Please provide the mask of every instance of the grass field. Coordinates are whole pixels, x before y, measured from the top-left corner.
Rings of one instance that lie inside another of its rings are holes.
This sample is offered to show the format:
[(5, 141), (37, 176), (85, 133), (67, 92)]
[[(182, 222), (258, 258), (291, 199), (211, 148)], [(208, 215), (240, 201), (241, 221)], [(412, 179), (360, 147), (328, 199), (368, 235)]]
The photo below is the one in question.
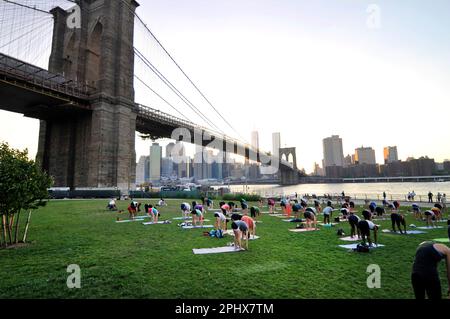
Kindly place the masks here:
[[(29, 239), (31, 244), (23, 248), (0, 250), (0, 267), (2, 274), (0, 281), (0, 298), (219, 298), (387, 298), (413, 298), (410, 280), (410, 272), (416, 247), (423, 241), (447, 236), (447, 229), (431, 230), (427, 234), (402, 236), (381, 233), (379, 242), (387, 246), (367, 254), (353, 253), (337, 246), (345, 243), (336, 236), (337, 227), (312, 233), (292, 233), (287, 230), (296, 224), (283, 222), (278, 218), (265, 215), (260, 218), (264, 222), (258, 225), (257, 233), (262, 239), (250, 242), (250, 248), (247, 252), (210, 255), (193, 255), (192, 248), (223, 247), (233, 238), (215, 239), (202, 236), (203, 230), (183, 230), (178, 227), (175, 219), (171, 225), (159, 225), (145, 226), (139, 222), (119, 224), (114, 222), (118, 213), (108, 212), (105, 208), (107, 201), (92, 200), (88, 201), (51, 201), (48, 206), (33, 213)], [(66, 285), (67, 275), (67, 265), (78, 264), (82, 271), (81, 289), (68, 289)], [(370, 264), (378, 264), (381, 268), (381, 289), (369, 289), (365, 283), (369, 274), (365, 271)], [(162, 220), (180, 216), (179, 207), (181, 200), (168, 201), (169, 206), (161, 209)], [(440, 266), (443, 289), (447, 287), (444, 265)], [(408, 216), (408, 224), (425, 225)], [(390, 222), (381, 222), (382, 228), (390, 228)], [(126, 209), (127, 202), (118, 202), (121, 209)], [(347, 233), (349, 228), (346, 222), (341, 225)], [(214, 220), (209, 212), (206, 218)]]

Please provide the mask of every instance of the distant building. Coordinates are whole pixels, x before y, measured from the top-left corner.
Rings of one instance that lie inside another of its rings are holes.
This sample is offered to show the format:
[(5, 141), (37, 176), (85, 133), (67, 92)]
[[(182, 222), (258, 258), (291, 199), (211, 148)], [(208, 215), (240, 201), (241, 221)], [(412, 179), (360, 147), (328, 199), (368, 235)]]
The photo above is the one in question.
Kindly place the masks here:
[(375, 151), (373, 148), (369, 147), (360, 147), (362, 148), (357, 148), (355, 151), (355, 159), (354, 164), (358, 164), (376, 165), (376, 158)]
[(444, 170), (448, 172), (450, 175), (450, 160), (445, 160), (443, 163)]
[(397, 146), (392, 146), (394, 147), (385, 147), (384, 150), (384, 163), (387, 164), (391, 163), (396, 162), (399, 160)]
[(323, 150), (324, 158), (323, 162), (325, 173), (327, 177), (336, 178), (342, 177), (344, 164), (343, 145), (342, 139), (338, 135), (334, 135), (330, 137), (323, 140)]
[(172, 152), (175, 147), (175, 143), (169, 143), (166, 147), (166, 157), (168, 158), (173, 157), (172, 154)]
[(160, 181), (161, 177), (161, 171), (162, 151), (162, 147), (157, 143), (153, 143), (153, 144), (150, 148), (150, 181), (152, 182), (156, 182)]
[(254, 149), (258, 150), (260, 146), (259, 143), (259, 135), (258, 131), (254, 131), (252, 132), (251, 133), (251, 145)]
[(174, 175), (174, 164), (173, 159), (169, 157), (164, 157), (166, 158), (162, 158), (161, 165), (161, 176), (164, 177), (170, 178), (171, 177)]
[(350, 155), (347, 155), (344, 159), (344, 167), (346, 167), (350, 166), (354, 164), (354, 156)]
[(147, 182), (148, 182), (149, 176), (149, 157), (147, 156), (141, 156), (136, 166), (136, 185), (141, 185)]

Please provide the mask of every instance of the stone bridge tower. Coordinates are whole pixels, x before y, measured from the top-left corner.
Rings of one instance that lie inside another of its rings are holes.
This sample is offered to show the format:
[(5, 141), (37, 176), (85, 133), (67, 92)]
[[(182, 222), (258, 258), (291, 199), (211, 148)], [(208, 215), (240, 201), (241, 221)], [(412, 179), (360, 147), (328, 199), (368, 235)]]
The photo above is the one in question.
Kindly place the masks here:
[(71, 14), (60, 8), (53, 9), (54, 27), (52, 50), (49, 65), (49, 71), (65, 75), (66, 79), (92, 86), (94, 89), (89, 101), (92, 111), (69, 117), (51, 117), (41, 122), (37, 160), (54, 178), (56, 187), (91, 187), (95, 188), (108, 187), (116, 187), (123, 191), (129, 190), (135, 179), (135, 141), (136, 115), (134, 109), (134, 88), (133, 84), (134, 64), (133, 38), (134, 34), (134, 12), (139, 5), (135, 0), (115, 1), (93, 0), (77, 0), (81, 12), (81, 28), (69, 28), (67, 21)]

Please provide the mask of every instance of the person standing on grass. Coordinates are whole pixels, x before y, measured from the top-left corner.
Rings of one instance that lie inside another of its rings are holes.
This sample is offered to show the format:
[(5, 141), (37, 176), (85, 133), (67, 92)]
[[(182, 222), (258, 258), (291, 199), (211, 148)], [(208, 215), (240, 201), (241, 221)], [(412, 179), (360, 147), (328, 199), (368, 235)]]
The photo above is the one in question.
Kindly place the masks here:
[(386, 200), (387, 195), (386, 192), (383, 192), (383, 200)]
[(432, 203), (433, 201), (433, 195), (431, 191), (428, 193), (428, 203)]
[[(333, 211), (334, 211), (334, 207), (332, 207), (332, 203), (330, 202), (328, 202), (327, 205), (328, 206), (323, 209), (324, 220), (324, 224), (331, 224), (331, 220)], [(300, 204), (299, 206), (301, 207)]]
[(314, 206), (318, 214), (320, 214), (322, 212), (322, 208), (320, 204), (320, 201), (318, 200), (314, 200)]
[(242, 241), (244, 241), (246, 251), (247, 249), (248, 251), (248, 234), (249, 230), (248, 226), (245, 222), (238, 220), (232, 222), (231, 226), (234, 233), (234, 245), (235, 249), (243, 249), (242, 245)]
[(426, 295), (431, 300), (438, 300), (442, 299), (442, 290), (438, 267), (440, 261), (444, 260), (446, 261), (447, 279), (449, 287), (447, 291), (447, 298), (450, 298), (450, 249), (445, 245), (432, 242), (425, 242), (420, 244), (417, 250), (412, 268), (411, 281), (413, 287), (415, 298), (418, 300), (424, 300)]
[(444, 193), (441, 199), (442, 209), (441, 211), (442, 215), (446, 214), (447, 212), (447, 201), (446, 194)]

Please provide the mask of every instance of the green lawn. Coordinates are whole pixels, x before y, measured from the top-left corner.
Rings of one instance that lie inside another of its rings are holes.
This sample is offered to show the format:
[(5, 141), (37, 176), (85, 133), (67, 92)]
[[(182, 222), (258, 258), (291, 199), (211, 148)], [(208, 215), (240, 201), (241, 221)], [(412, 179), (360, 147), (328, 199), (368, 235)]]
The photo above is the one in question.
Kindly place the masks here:
[[(425, 240), (446, 236), (447, 229), (433, 230), (427, 234), (405, 236), (380, 234), (380, 243), (387, 245), (368, 254), (361, 254), (350, 252), (336, 245), (348, 243), (340, 241), (336, 234), (337, 228), (324, 229), (314, 233), (293, 233), (288, 231), (294, 224), (282, 222), (279, 218), (264, 215), (257, 231), (261, 239), (250, 242), (250, 250), (246, 252), (214, 255), (194, 255), (191, 249), (224, 246), (232, 240), (230, 236), (220, 240), (202, 236), (203, 230), (183, 230), (177, 227), (178, 220), (170, 225), (143, 226), (140, 222), (120, 224), (114, 222), (117, 214), (106, 211), (107, 201), (51, 201), (47, 207), (33, 213), (29, 239), (32, 244), (20, 249), (0, 250), (0, 267), (2, 274), (0, 281), (0, 299), (5, 298), (364, 298), (413, 298), (409, 277), (415, 250), (418, 244)], [(67, 267), (70, 263), (80, 265), (82, 273), (82, 289), (68, 289), (66, 285)], [(369, 264), (378, 264), (381, 268), (382, 289), (368, 289), (366, 285), (367, 275), (366, 270)], [(161, 209), (163, 219), (180, 216), (179, 207), (180, 201), (169, 201), (169, 207)], [(440, 265), (443, 289), (447, 287), (444, 265)], [(126, 208), (127, 202), (118, 202), (122, 209)], [(342, 226), (346, 232), (350, 229), (346, 222)], [(421, 224), (409, 217), (408, 223)], [(389, 222), (381, 222), (385, 228), (389, 228)], [(210, 212), (206, 218), (213, 219)]]

